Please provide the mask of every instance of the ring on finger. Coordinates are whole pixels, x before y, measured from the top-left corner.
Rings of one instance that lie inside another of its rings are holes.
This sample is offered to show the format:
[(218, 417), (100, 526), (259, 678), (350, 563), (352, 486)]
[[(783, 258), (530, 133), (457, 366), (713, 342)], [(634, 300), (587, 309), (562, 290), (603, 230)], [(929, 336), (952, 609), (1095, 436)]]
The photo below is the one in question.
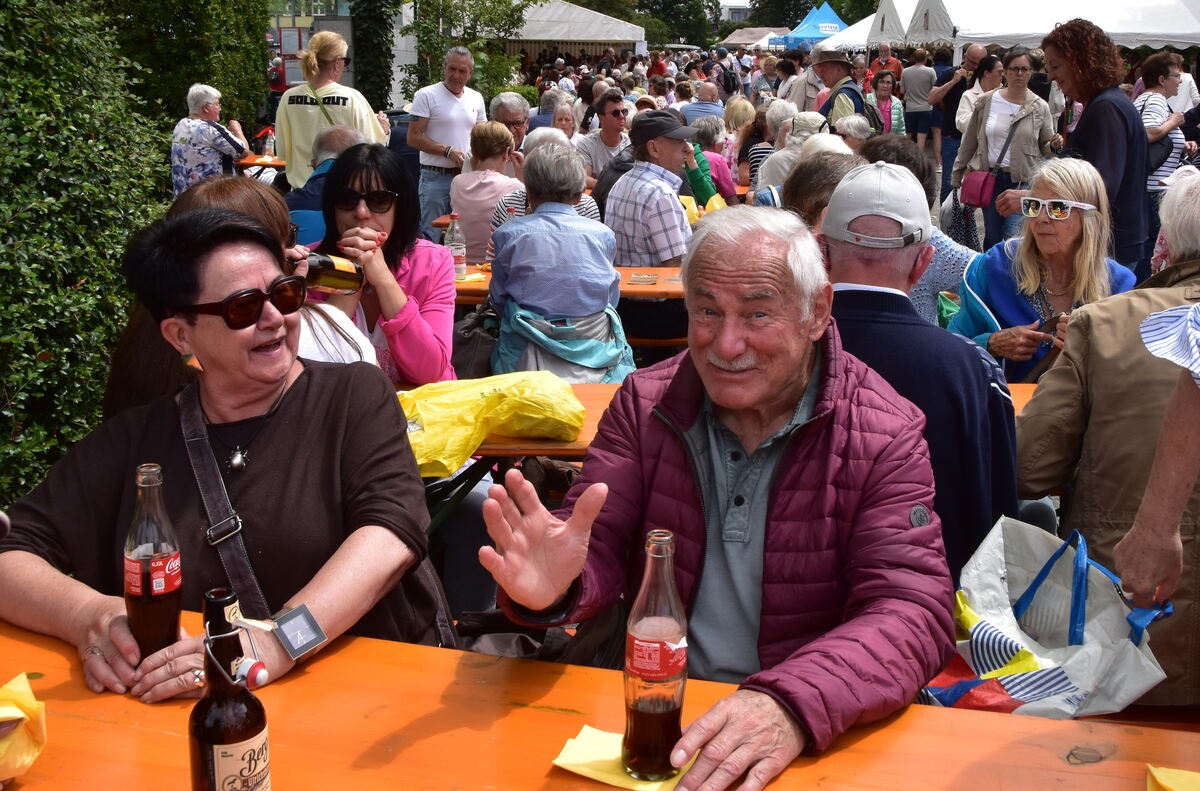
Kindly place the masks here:
[(85, 659), (89, 656), (100, 656), (101, 658), (105, 657), (103, 652), (98, 646), (90, 645), (85, 648)]
[(205, 671), (202, 669), (192, 669), (191, 673), (193, 677), (193, 686), (197, 688), (202, 688), (206, 685), (205, 676)]

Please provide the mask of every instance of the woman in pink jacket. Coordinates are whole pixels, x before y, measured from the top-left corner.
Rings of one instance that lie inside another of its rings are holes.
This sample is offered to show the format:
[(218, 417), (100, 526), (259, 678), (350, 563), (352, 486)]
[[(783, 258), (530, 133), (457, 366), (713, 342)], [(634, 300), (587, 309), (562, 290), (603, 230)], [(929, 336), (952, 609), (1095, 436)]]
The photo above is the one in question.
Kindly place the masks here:
[(399, 158), (383, 145), (361, 144), (344, 151), (327, 174), (323, 195), (323, 210), (327, 232), (320, 251), (343, 256), (359, 263), (365, 271), (365, 285), (355, 296), (330, 296), (329, 301), (345, 310), (375, 346), (380, 368), (398, 385), (419, 385), (456, 378), (451, 362), (452, 331), (455, 294), (453, 261), (448, 249), (418, 237), (419, 215), (415, 186)]

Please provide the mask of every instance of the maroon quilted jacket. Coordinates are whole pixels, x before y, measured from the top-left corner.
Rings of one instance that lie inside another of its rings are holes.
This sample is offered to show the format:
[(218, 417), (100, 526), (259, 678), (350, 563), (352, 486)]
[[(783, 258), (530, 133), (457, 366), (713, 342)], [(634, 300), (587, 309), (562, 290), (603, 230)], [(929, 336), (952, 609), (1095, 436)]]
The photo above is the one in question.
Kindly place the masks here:
[[(923, 432), (924, 415), (863, 363), (843, 350), (833, 322), (823, 338), (824, 380), (811, 420), (794, 430), (777, 470), (766, 529), (758, 652), (762, 669), (741, 685), (770, 695), (803, 724), (813, 740), (807, 749), (821, 751), (850, 726), (883, 718), (912, 702), (919, 689), (943, 667), (953, 646), (952, 592), (938, 519), (933, 513), (933, 479)], [(691, 358), (687, 353), (628, 377), (603, 417), (578, 480), (564, 503), (563, 519), (578, 495), (592, 482), (607, 482), (610, 494), (593, 528), (577, 600), (567, 622), (583, 621), (611, 605), (623, 591), (631, 601), (636, 594), (644, 563), (644, 535), (653, 528), (676, 532), (676, 579), (683, 602), (690, 612), (704, 564), (706, 533), (696, 472), (681, 437), (700, 415), (703, 388)]]

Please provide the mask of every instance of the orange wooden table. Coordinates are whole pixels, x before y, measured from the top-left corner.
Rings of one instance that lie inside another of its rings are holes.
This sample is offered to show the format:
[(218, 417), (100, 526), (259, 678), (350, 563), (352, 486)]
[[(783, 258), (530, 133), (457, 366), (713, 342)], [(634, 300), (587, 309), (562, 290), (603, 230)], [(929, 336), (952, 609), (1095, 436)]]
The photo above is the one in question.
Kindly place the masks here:
[(1019, 414), (1027, 403), (1032, 397), (1037, 384), (1032, 383), (1010, 383), (1009, 388), (1013, 399), (1014, 413)]
[(488, 436), (475, 454), (486, 457), (513, 457), (536, 455), (582, 459), (596, 433), (599, 421), (619, 386), (615, 384), (573, 384), (572, 389), (586, 410), (585, 424), (576, 440), (566, 442), (542, 439), (505, 437), (497, 435)]
[(286, 168), (286, 162), (273, 156), (262, 156), (252, 153), (235, 162), (236, 166), (243, 169), (256, 166), (267, 167), (282, 169)]
[[(267, 710), (273, 786), (279, 789), (473, 789), (518, 790), (597, 789), (603, 786), (550, 765), (564, 743), (586, 724), (609, 732), (623, 730), (622, 682), (620, 672), (506, 659), (362, 638), (344, 638), (295, 672), (257, 692)], [(951, 789), (955, 791), (1140, 791), (1146, 788), (1145, 763), (1194, 770), (1200, 767), (1200, 734), (1096, 722), (1060, 721), (993, 713), (913, 706), (883, 721), (849, 731), (824, 756), (798, 758), (769, 789), (829, 788), (897, 791)], [(49, 742), (34, 767), (12, 786), (13, 791), (40, 789), (180, 789), (188, 787), (187, 722), (192, 700), (146, 705), (126, 696), (88, 692), (73, 647), (0, 623), (0, 680), (24, 671), (39, 675), (31, 681), (36, 696), (46, 704)], [(735, 688), (722, 684), (689, 680), (682, 719), (688, 723)], [(188, 613), (184, 624), (195, 634), (198, 616)]]
[(433, 228), (446, 229), (449, 227), (451, 220), (450, 214), (445, 214), (434, 219), (431, 224)]
[[(621, 276), (620, 293), (622, 297), (683, 299), (683, 289), (679, 267), (615, 267)], [(489, 291), (491, 276), (490, 272), (481, 272), (479, 267), (468, 266), (468, 275), (481, 274), (482, 278), (456, 282), (456, 304), (478, 304), (485, 300)], [(654, 284), (641, 284), (630, 282), (634, 274), (654, 274), (659, 277)]]

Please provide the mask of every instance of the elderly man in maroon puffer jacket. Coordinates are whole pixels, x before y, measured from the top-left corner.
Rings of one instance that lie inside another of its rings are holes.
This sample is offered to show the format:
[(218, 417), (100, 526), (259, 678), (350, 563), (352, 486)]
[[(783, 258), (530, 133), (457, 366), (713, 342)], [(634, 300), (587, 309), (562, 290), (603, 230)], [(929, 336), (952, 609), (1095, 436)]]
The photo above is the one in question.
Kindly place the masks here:
[(675, 576), (688, 616), (689, 676), (739, 683), (741, 688), (689, 725), (671, 753), (675, 767), (701, 752), (676, 789), (724, 788), (749, 771), (744, 789), (761, 788), (803, 750), (824, 751), (846, 728), (882, 718), (907, 705), (945, 663), (953, 646), (952, 592), (938, 519), (933, 513), (933, 483), (921, 412), (842, 347), (830, 314), (832, 295), (817, 243), (799, 218), (772, 208), (733, 207), (702, 219), (683, 259), (689, 322), (688, 352), (628, 377), (604, 416), (578, 481), (556, 517), (549, 514), (517, 471), (510, 471), (503, 487), (493, 486), (483, 511), (497, 548), (480, 550), (480, 559), (502, 587), (501, 604), (512, 617), (532, 623), (584, 621), (640, 587), (646, 532), (660, 527), (676, 532)]

